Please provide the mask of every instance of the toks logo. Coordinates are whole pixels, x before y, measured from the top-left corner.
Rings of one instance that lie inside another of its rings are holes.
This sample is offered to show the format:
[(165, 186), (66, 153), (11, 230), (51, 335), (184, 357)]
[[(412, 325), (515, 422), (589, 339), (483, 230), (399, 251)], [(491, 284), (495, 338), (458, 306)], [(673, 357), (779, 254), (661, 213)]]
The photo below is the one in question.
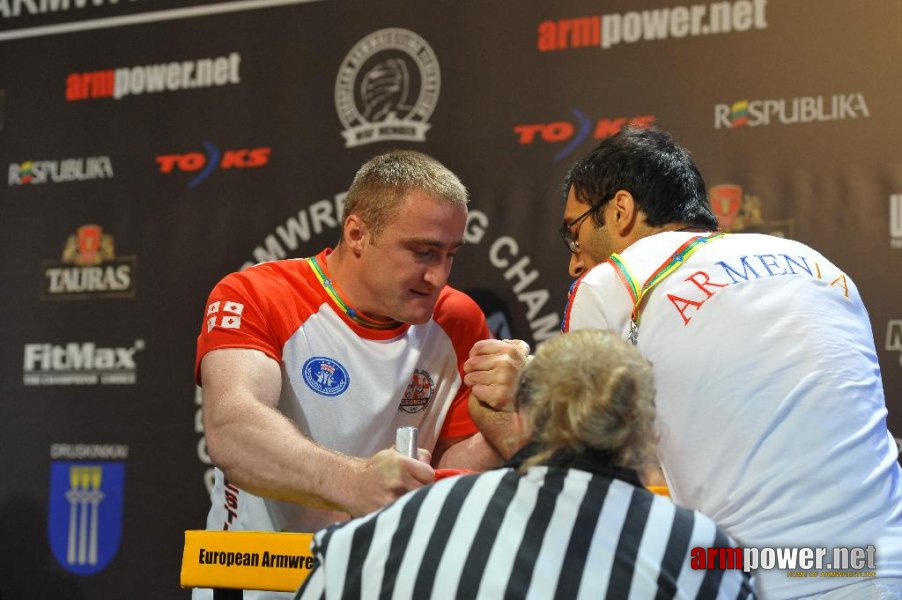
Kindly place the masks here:
[(172, 154), (158, 155), (155, 159), (159, 166), (160, 173), (169, 174), (177, 170), (184, 172), (199, 172), (188, 184), (188, 188), (192, 189), (208, 178), (213, 171), (217, 169), (225, 170), (262, 167), (269, 163), (271, 148), (265, 147), (221, 151), (217, 146), (207, 140), (203, 144), (206, 154), (199, 152), (192, 152), (181, 154)]
[(594, 124), (581, 110), (571, 109), (576, 122), (564, 121), (558, 121), (547, 123), (520, 124), (513, 127), (513, 131), (518, 137), (518, 144), (523, 145), (529, 145), (539, 141), (547, 143), (556, 143), (569, 142), (555, 155), (554, 160), (558, 161), (569, 155), (585, 140), (591, 135), (594, 139), (598, 140), (606, 138), (616, 134), (626, 125), (645, 127), (651, 126), (656, 120), (655, 116), (649, 115), (615, 118), (600, 118)]

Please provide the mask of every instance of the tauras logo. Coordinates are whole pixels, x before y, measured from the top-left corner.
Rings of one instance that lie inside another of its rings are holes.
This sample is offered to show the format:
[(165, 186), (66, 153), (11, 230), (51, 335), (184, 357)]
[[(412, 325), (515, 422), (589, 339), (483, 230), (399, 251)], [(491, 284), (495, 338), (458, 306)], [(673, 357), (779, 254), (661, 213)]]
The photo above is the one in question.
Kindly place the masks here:
[(109, 384), (136, 384), (137, 372), (136, 354), (145, 348), (144, 339), (137, 339), (131, 347), (102, 347), (93, 342), (73, 342), (62, 345), (46, 343), (32, 343), (24, 345), (23, 372), (23, 381), (25, 385), (84, 385)]
[(773, 124), (801, 124), (860, 118), (868, 118), (870, 114), (863, 93), (850, 93), (827, 96), (798, 97), (789, 99), (742, 100), (729, 104), (717, 104), (714, 108), (714, 129), (766, 126)]
[(76, 299), (91, 297), (133, 297), (135, 293), (135, 273), (136, 261), (134, 256), (116, 257), (113, 236), (104, 232), (99, 225), (89, 224), (78, 228), (75, 234), (69, 236), (64, 246), (61, 261), (44, 261), (44, 286), (41, 299), (63, 298)]
[(8, 174), (8, 186), (46, 183), (51, 181), (55, 183), (89, 180), (103, 178), (110, 178), (114, 176), (111, 159), (107, 156), (53, 160), (26, 161), (9, 165)]

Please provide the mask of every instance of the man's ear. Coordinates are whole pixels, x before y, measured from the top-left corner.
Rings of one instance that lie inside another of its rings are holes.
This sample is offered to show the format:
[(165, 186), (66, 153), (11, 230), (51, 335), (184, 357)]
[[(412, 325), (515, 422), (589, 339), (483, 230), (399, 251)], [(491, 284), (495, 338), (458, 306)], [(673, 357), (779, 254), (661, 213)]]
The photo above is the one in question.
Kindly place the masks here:
[(618, 190), (606, 207), (605, 220), (609, 225), (612, 231), (621, 237), (626, 237), (631, 233), (637, 222), (639, 213), (639, 208), (635, 200), (629, 191), (625, 190)]
[(367, 226), (358, 214), (352, 214), (345, 217), (342, 235), (342, 242), (355, 256), (359, 256), (362, 252), (367, 240), (369, 234)]

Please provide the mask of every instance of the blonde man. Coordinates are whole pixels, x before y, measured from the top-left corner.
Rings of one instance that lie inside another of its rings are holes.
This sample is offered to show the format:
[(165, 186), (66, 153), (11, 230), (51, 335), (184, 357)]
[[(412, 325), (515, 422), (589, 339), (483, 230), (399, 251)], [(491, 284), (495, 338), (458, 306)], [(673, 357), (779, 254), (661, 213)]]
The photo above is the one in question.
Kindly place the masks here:
[(676, 506), (642, 488), (637, 472), (654, 459), (654, 390), (651, 367), (638, 351), (608, 331), (584, 330), (545, 341), (520, 376), (514, 421), (521, 447), (505, 467), (483, 473), (446, 479), (407, 495), (379, 512), (317, 533), (313, 549), (320, 563), (297, 595), (302, 600), (325, 597), (476, 598), (643, 598), (666, 597), (705, 598), (749, 598), (754, 596), (748, 576), (740, 570), (693, 570), (692, 556), (709, 548), (736, 546), (708, 517)]
[[(328, 248), (309, 258), (266, 262), (222, 279), (210, 294), (197, 347), (196, 373), (203, 390), (203, 417), (209, 453), (217, 467), (207, 528), (213, 530), (314, 531), (331, 523), (367, 513), (434, 479), (434, 467), (481, 468), (498, 460), (470, 417), (461, 368), (473, 343), (489, 336), (483, 315), (473, 300), (446, 285), (467, 219), (468, 193), (458, 177), (435, 159), (414, 151), (394, 151), (370, 159), (357, 173), (346, 198), (341, 241), (334, 251)], [(416, 426), (420, 433), (419, 461), (391, 450), (399, 426)], [(196, 599), (210, 596), (210, 592), (194, 590)], [(262, 593), (253, 597), (279, 597)]]

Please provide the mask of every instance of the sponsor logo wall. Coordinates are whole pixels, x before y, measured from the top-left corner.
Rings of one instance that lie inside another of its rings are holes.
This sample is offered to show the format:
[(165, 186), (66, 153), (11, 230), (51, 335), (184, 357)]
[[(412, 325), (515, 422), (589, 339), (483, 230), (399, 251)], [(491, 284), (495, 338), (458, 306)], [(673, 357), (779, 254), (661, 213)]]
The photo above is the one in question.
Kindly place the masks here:
[[(147, 598), (189, 597), (177, 587), (183, 531), (204, 526), (213, 479), (193, 367), (196, 338), (208, 331), (242, 327), (243, 304), (206, 298), (223, 275), (263, 261), (310, 256), (339, 238), (345, 193), (358, 167), (371, 156), (396, 147), (430, 152), (458, 173), (471, 192), (470, 217), (450, 281), (478, 301), (495, 336), (522, 338), (533, 345), (558, 333), (569, 285), (568, 252), (557, 235), (564, 204), (559, 186), (572, 162), (626, 125), (660, 125), (689, 147), (705, 175), (712, 204), (725, 231), (766, 233), (802, 240), (838, 263), (868, 303), (894, 437), (902, 438), (902, 260), (902, 186), (895, 109), (902, 101), (902, 88), (886, 84), (902, 57), (897, 8), (879, 0), (838, 0), (826, 12), (817, 0), (783, 3), (754, 0), (679, 3), (643, 0), (629, 4), (575, 0), (417, 5), (395, 0), (352, 14), (332, 0), (73, 2), (0, 0), (0, 161), (7, 166), (6, 184), (0, 184), (0, 325), (5, 336), (0, 348), (0, 458), (13, 469), (0, 486), (0, 557), (0, 597)], [(305, 383), (330, 402), (340, 402), (352, 374), (331, 357), (315, 357), (301, 370)], [(416, 413), (429, 404), (441, 382), (417, 370), (397, 399), (400, 412)], [(847, 280), (829, 276), (839, 294)]]

